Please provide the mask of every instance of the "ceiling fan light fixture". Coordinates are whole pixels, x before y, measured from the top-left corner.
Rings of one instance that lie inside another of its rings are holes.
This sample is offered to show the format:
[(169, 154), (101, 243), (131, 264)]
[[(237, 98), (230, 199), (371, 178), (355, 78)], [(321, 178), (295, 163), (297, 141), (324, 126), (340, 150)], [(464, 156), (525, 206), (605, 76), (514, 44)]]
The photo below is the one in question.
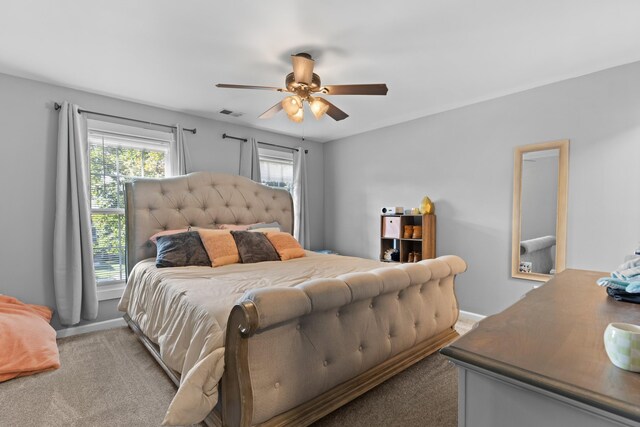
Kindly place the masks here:
[(285, 98), (282, 102), (282, 106), (286, 113), (290, 116), (295, 114), (302, 109), (302, 99), (296, 95), (292, 95), (294, 96), (289, 96)]
[(292, 121), (298, 123), (302, 122), (304, 118), (304, 115), (303, 110), (301, 107), (296, 113), (292, 114), (287, 114), (288, 118)]
[(309, 105), (311, 110), (315, 117), (318, 120), (328, 111), (329, 107), (329, 103), (322, 98), (316, 97), (310, 97), (309, 101)]
[(221, 88), (242, 89), (257, 89), (289, 93), (290, 95), (274, 105), (258, 117), (262, 119), (271, 118), (284, 109), (289, 119), (297, 123), (302, 122), (304, 117), (304, 101), (308, 103), (312, 113), (317, 120), (321, 119), (325, 114), (335, 121), (342, 121), (350, 116), (325, 98), (317, 98), (312, 95), (386, 95), (388, 91), (387, 85), (383, 83), (375, 84), (355, 84), (322, 86), (320, 76), (314, 73), (314, 60), (310, 54), (303, 52), (291, 55), (292, 72), (285, 76), (285, 88), (229, 84), (217, 84), (216, 86)]

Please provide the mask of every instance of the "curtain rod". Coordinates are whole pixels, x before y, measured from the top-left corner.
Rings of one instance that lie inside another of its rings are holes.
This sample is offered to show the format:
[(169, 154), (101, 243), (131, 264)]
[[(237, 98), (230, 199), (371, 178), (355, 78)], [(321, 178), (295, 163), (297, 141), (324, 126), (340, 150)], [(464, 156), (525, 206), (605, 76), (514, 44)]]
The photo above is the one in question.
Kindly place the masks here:
[[(96, 115), (113, 118), (126, 120), (134, 122), (163, 127), (177, 129), (177, 126), (169, 125), (136, 119), (108, 114), (86, 110), (80, 109), (77, 111), (81, 114), (84, 113)], [(196, 134), (197, 130), (196, 128), (191, 129), (183, 128), (183, 130)], [(55, 111), (60, 110), (61, 104), (56, 102), (54, 105)]]
[[(276, 147), (285, 149), (298, 152), (299, 150), (300, 149), (285, 146), (276, 144), (259, 141), (258, 142), (259, 144)], [(238, 140), (244, 142), (249, 141), (245, 138), (236, 137), (223, 133), (222, 138), (225, 139), (231, 139)], [(305, 155), (310, 150), (306, 149), (304, 151)]]

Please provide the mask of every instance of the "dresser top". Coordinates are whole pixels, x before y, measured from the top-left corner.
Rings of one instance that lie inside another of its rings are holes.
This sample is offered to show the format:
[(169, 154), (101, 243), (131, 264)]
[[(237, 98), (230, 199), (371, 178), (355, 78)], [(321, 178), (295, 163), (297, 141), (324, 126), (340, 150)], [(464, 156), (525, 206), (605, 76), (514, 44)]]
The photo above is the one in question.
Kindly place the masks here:
[(542, 286), (529, 292), (523, 299), (500, 313), (483, 319), (477, 327), (440, 352), (453, 360), (478, 367), (570, 398), (640, 422), (640, 373), (632, 373), (616, 367), (611, 363), (605, 351), (603, 335), (607, 325), (612, 322), (640, 324), (640, 305), (617, 301), (607, 296), (606, 290), (595, 283), (598, 278), (607, 277), (607, 273), (578, 270), (565, 270)]

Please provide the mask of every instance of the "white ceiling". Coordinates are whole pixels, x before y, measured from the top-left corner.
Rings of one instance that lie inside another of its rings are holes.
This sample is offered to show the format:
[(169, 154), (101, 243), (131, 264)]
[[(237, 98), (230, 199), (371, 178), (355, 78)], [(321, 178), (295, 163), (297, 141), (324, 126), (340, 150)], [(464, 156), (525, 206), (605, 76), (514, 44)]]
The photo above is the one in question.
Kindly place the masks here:
[[(636, 0), (427, 0), (397, 1), (335, 0), (311, 2), (306, 0), (236, 1), (116, 0), (91, 1), (71, 0), (4, 0), (0, 17), (0, 72), (6, 73), (272, 131), (322, 141), (331, 140), (591, 72), (640, 60), (640, 2)], [(306, 51), (316, 57), (316, 70), (324, 84), (388, 83), (389, 96), (334, 96), (329, 99), (351, 116), (340, 123), (326, 117), (317, 122), (308, 112), (303, 124), (290, 123), (283, 113), (271, 120), (257, 120), (257, 116), (284, 96), (276, 92), (215, 89), (214, 83), (227, 83), (283, 86), (285, 75), (290, 71), (289, 54)], [(241, 118), (229, 118), (217, 112), (223, 108), (245, 113)]]

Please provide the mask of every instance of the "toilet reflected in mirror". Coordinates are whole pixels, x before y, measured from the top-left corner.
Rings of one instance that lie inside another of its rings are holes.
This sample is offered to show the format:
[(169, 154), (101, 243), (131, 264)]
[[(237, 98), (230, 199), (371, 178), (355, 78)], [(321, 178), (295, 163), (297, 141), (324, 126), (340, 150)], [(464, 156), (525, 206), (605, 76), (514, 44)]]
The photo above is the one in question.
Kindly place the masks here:
[(515, 153), (514, 176), (513, 238), (512, 259), (512, 277), (543, 281), (547, 281), (554, 273), (564, 270), (566, 239), (566, 220), (568, 157), (568, 140), (529, 145), (517, 148)]
[(557, 201), (559, 156), (559, 149), (544, 150), (524, 153), (522, 157), (521, 216), (520, 258), (519, 271), (526, 273), (555, 274)]

